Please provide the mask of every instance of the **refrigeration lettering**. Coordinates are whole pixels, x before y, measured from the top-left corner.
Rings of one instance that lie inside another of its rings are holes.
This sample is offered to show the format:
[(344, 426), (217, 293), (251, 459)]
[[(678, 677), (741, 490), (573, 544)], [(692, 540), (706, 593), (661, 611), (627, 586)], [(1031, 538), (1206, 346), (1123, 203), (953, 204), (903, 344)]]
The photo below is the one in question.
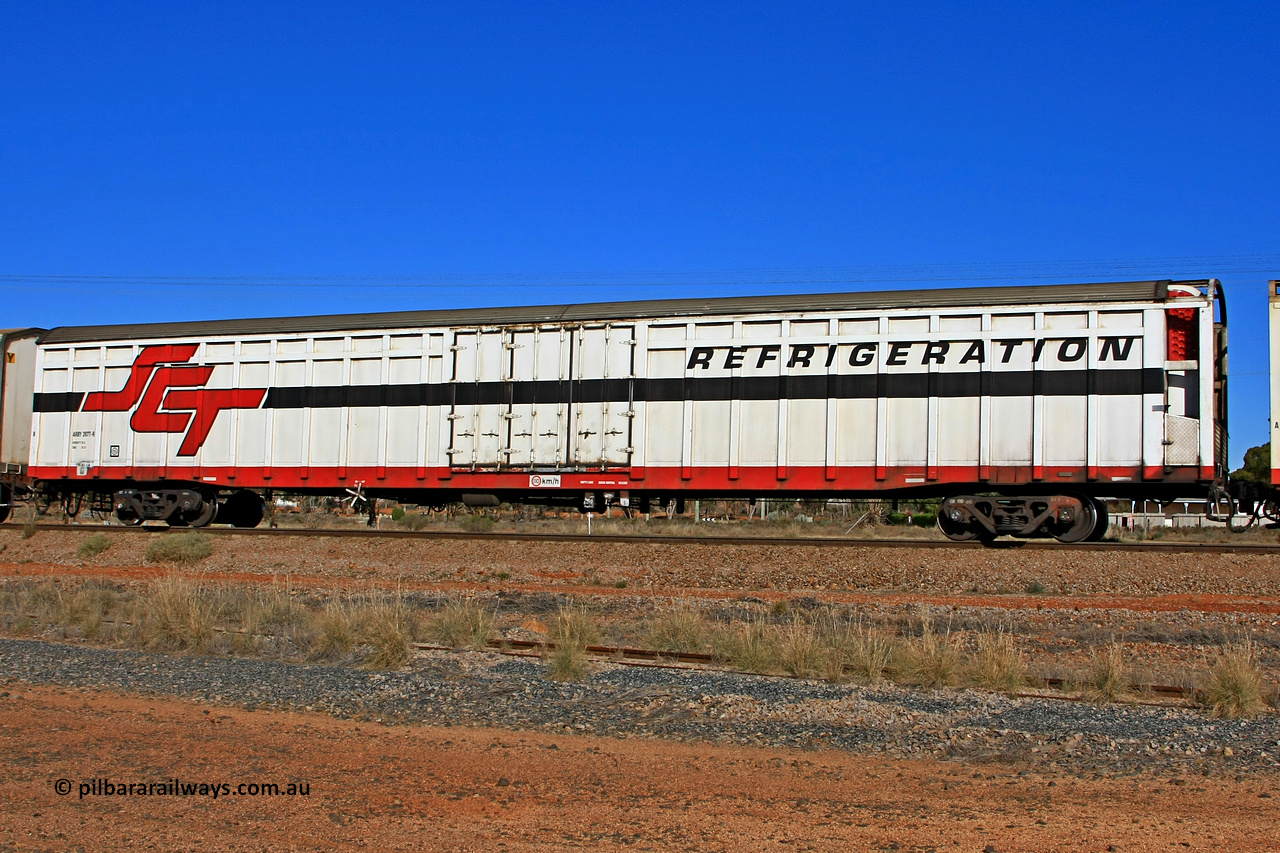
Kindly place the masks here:
[[(818, 343), (788, 344), (786, 369), (822, 367), (831, 368), (839, 357), (841, 348), (849, 348), (845, 361), (849, 367), (867, 367), (875, 364), (879, 356), (885, 366), (930, 365), (988, 363), (988, 342), (991, 346), (991, 358), (1002, 364), (1011, 364), (1019, 351), (1029, 357), (1032, 364), (1042, 363), (1046, 346), (1052, 342), (1058, 363), (1073, 363), (1083, 360), (1090, 346), (1088, 337), (1062, 338), (929, 341), (904, 341), (841, 343)], [(722, 356), (718, 365), (721, 370), (738, 370), (753, 364), (755, 369), (762, 370), (768, 363), (781, 361), (783, 345), (777, 344), (701, 346), (690, 348), (686, 370), (711, 370), (718, 351)], [(1127, 362), (1134, 356), (1134, 343), (1139, 336), (1112, 336), (1097, 338), (1098, 362)], [(953, 347), (964, 352), (957, 361), (952, 351)], [(817, 357), (819, 349), (826, 350), (820, 362)], [(1030, 351), (1022, 348), (1030, 344)]]

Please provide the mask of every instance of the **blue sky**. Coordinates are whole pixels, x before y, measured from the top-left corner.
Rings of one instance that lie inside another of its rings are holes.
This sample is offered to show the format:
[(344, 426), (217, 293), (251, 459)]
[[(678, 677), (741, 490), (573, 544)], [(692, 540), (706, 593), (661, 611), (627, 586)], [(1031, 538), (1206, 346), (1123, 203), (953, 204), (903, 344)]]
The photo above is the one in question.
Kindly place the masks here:
[(1280, 277), (1280, 171), (1273, 138), (1280, 107), (1275, 4), (440, 3), (434, 4), (11, 4), (0, 12), (0, 327), (683, 296), (1217, 276), (1228, 288), (1232, 333), (1232, 456), (1267, 439), (1265, 281)]

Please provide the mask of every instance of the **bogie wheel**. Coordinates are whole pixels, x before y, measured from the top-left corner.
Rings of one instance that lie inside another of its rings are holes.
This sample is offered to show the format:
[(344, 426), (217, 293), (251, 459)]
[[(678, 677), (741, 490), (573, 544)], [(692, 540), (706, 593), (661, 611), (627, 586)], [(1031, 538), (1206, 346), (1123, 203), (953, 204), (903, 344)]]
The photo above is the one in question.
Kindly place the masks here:
[[(1072, 495), (1080, 504), (1080, 510), (1076, 513), (1073, 521), (1066, 524), (1055, 524), (1049, 530), (1057, 541), (1069, 544), (1090, 541), (1099, 528), (1099, 506), (1090, 498), (1077, 495)], [(1101, 528), (1104, 534), (1106, 527), (1104, 522)]]
[(1093, 504), (1096, 516), (1094, 529), (1084, 541), (1093, 542), (1102, 541), (1109, 529), (1109, 513), (1106, 501), (1096, 498), (1087, 499)]
[(129, 508), (125, 507), (116, 508), (115, 514), (117, 519), (123, 524), (129, 526), (140, 526), (143, 519)]
[(943, 534), (953, 541), (963, 542), (978, 539), (981, 532), (978, 525), (971, 520), (954, 520), (949, 517), (944, 506), (937, 514), (937, 525)]
[(202, 502), (198, 511), (182, 513), (182, 523), (194, 528), (205, 527), (213, 521), (218, 510), (218, 505), (214, 495), (207, 493), (201, 493)]
[(2, 484), (0, 484), (0, 523), (6, 521), (10, 513), (12, 494), (10, 489)]

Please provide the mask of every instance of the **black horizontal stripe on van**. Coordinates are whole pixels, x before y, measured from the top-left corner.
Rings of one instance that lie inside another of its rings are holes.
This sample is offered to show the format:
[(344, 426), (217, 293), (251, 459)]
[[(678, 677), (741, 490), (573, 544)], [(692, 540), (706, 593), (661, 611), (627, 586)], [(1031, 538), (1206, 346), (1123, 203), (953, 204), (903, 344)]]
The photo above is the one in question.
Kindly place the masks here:
[(85, 396), (85, 392), (54, 392), (52, 393), (35, 393), (33, 399), (33, 412), (42, 413), (79, 411)]
[[(625, 402), (808, 399), (847, 399), (948, 397), (1073, 396), (1092, 394), (1116, 396), (1164, 393), (1165, 374), (1160, 368), (1141, 369), (810, 375), (771, 377), (694, 377), (493, 382), (470, 382), (392, 385), (277, 387), (269, 389), (264, 408), (294, 409), (298, 408), (387, 407)], [(80, 411), (85, 392), (35, 393), (32, 410), (41, 413)]]
[(263, 408), (409, 407), (422, 406), (587, 403), (804, 399), (850, 399), (947, 397), (1080, 396), (1087, 394), (1122, 396), (1164, 392), (1164, 372), (1158, 368), (1140, 369), (826, 375), (766, 377), (696, 377), (447, 383), (394, 385), (279, 387), (269, 389)]

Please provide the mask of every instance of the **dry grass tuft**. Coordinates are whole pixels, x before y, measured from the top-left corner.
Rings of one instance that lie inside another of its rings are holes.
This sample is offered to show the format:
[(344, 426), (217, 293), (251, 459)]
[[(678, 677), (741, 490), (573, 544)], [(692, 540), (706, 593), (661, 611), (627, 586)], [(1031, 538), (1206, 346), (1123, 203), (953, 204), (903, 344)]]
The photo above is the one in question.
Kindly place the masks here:
[(561, 607), (549, 629), (550, 639), (555, 646), (544, 651), (548, 678), (559, 681), (582, 681), (588, 673), (586, 648), (599, 641), (599, 631), (588, 611), (581, 606)]
[(921, 636), (909, 642), (901, 655), (901, 665), (897, 668), (900, 679), (907, 683), (929, 688), (952, 686), (958, 683), (961, 667), (962, 653), (959, 642), (951, 635), (950, 628), (940, 634), (934, 631), (928, 609), (921, 609)]
[(143, 645), (148, 649), (204, 651), (211, 647), (218, 609), (218, 604), (206, 590), (181, 577), (171, 576), (156, 582), (140, 610), (140, 620), (137, 628)]
[(65, 604), (65, 621), (68, 625), (79, 627), (86, 639), (97, 639), (101, 634), (105, 617), (117, 606), (118, 594), (114, 589), (89, 582), (75, 593)]
[(828, 653), (818, 633), (813, 626), (798, 619), (794, 619), (782, 633), (779, 651), (779, 660), (785, 672), (797, 677), (804, 678), (813, 677), (824, 669)]
[(175, 534), (166, 534), (149, 545), (145, 554), (146, 561), (186, 564), (198, 562), (213, 554), (212, 538), (207, 535), (194, 531)]
[(574, 645), (584, 649), (588, 646), (599, 642), (600, 634), (593, 617), (584, 606), (567, 606), (559, 609), (549, 629), (550, 640), (558, 645)]
[(977, 653), (970, 663), (967, 674), (970, 682), (976, 686), (1013, 695), (1027, 684), (1027, 670), (1022, 653), (1015, 645), (1012, 634), (1004, 631), (993, 631), (987, 630), (977, 636)]
[(547, 677), (552, 680), (566, 682), (576, 682), (584, 680), (588, 673), (588, 666), (585, 652), (582, 648), (567, 644), (560, 644), (545, 651), (543, 656), (546, 664)]
[(748, 672), (766, 673), (778, 670), (781, 650), (777, 632), (764, 619), (756, 619), (749, 622), (739, 623), (717, 637), (715, 643), (718, 652), (737, 669)]
[(310, 654), (314, 659), (325, 660), (335, 660), (349, 655), (358, 642), (354, 611), (348, 602), (338, 599), (332, 599), (326, 603), (322, 610), (316, 615), (316, 632), (310, 648)]
[(450, 598), (427, 626), (427, 638), (434, 642), (454, 648), (482, 648), (486, 646), (495, 621), (494, 613), (482, 607), (475, 601), (467, 599), (457, 600)]
[(34, 502), (30, 502), (27, 506), (27, 511), (22, 530), (21, 537), (24, 540), (34, 537), (38, 531), (37, 522), (38, 512)]
[(1095, 702), (1112, 701), (1120, 701), (1129, 695), (1131, 687), (1130, 679), (1123, 657), (1123, 650), (1119, 643), (1112, 642), (1106, 649), (1096, 653), (1091, 661), (1087, 680), (1082, 687), (1086, 697)]
[(274, 582), (271, 588), (222, 595), (222, 613), (224, 617), (238, 618), (240, 630), (233, 635), (232, 645), (235, 650), (253, 652), (272, 651), (277, 654), (293, 648), (307, 648), (313, 644), (316, 632), (314, 615), (295, 600), (294, 591), (287, 585)]
[(874, 684), (880, 681), (897, 653), (896, 645), (892, 641), (861, 621), (845, 620), (830, 618), (820, 623), (820, 629), (826, 652), (824, 663), (824, 678), (833, 683), (841, 683), (849, 678), (868, 684)]
[(1256, 649), (1249, 638), (1239, 642), (1230, 644), (1220, 650), (1209, 671), (1209, 683), (1204, 692), (1204, 704), (1210, 707), (1215, 716), (1229, 719), (1253, 717), (1264, 708), (1261, 673), (1257, 661)]
[(661, 651), (682, 652), (702, 652), (708, 644), (712, 632), (706, 620), (694, 604), (682, 603), (674, 610), (663, 614), (654, 619), (648, 630), (648, 641), (652, 649)]
[(363, 665), (369, 669), (395, 669), (403, 667), (409, 661), (409, 650), (413, 634), (411, 617), (398, 595), (394, 600), (383, 600), (360, 608), (356, 617), (361, 642), (369, 647)]

